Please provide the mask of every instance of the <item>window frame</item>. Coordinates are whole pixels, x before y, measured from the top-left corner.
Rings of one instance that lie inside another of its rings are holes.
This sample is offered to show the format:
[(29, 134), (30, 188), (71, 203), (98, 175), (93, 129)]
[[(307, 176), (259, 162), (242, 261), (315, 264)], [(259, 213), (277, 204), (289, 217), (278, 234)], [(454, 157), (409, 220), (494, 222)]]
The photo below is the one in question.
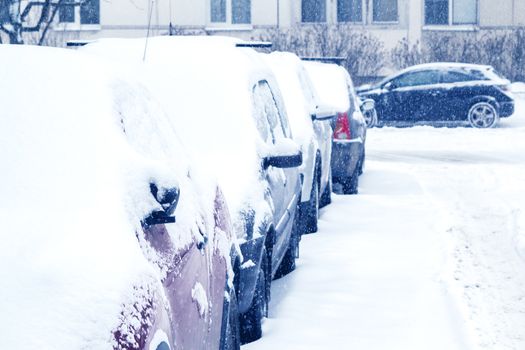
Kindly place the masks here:
[(378, 1), (382, 1), (380, 0), (372, 0), (371, 2), (371, 6), (370, 13), (371, 23), (376, 24), (399, 24), (399, 17), (400, 15), (399, 10), (400, 6), (399, 5), (399, 0), (390, 0), (392, 1), (396, 1), (396, 20), (390, 21), (385, 21), (375, 20), (374, 16), (375, 2)]
[(233, 16), (233, 1), (243, 1), (241, 0), (225, 0), (225, 8), (226, 14), (225, 21), (213, 21), (211, 9), (212, 9), (212, 1), (215, 0), (210, 0), (205, 3), (207, 3), (207, 19), (208, 27), (217, 28), (226, 28), (230, 27), (251, 29), (253, 25), (253, 0), (246, 0), (249, 1), (249, 23), (235, 23)]
[(426, 6), (428, 0), (424, 0), (423, 5), (423, 15), (424, 27), (470, 27), (479, 25), (479, 13), (480, 9), (479, 0), (475, 0), (475, 21), (472, 23), (456, 23), (454, 19), (455, 18), (454, 14), (454, 4), (456, 0), (448, 0), (448, 4), (447, 23), (445, 24), (428, 24), (426, 21)]

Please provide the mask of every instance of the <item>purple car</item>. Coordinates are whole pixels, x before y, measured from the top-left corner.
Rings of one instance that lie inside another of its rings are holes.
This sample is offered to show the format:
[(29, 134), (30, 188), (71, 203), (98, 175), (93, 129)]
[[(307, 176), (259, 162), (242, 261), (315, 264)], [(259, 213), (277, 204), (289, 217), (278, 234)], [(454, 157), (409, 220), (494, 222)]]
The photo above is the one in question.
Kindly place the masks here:
[(119, 75), (109, 66), (77, 52), (39, 47), (0, 46), (0, 65), (10, 68), (0, 72), (3, 89), (0, 98), (2, 125), (0, 129), (0, 221), (0, 340), (2, 349), (133, 349), (156, 350), (179, 349), (239, 349), (239, 334), (236, 294), (233, 285), (232, 260), (238, 259), (230, 218), (223, 196), (217, 185), (192, 165), (164, 113), (146, 88), (127, 77)]

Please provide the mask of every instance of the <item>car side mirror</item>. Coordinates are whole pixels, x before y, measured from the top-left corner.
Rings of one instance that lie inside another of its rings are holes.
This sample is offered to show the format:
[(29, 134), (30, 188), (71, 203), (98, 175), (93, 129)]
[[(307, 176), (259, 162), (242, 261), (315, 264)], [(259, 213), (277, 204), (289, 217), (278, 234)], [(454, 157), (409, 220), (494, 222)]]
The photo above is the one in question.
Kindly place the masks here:
[(302, 152), (299, 151), (299, 153), (292, 155), (286, 155), (268, 156), (263, 159), (263, 164), (264, 170), (271, 166), (278, 168), (292, 168), (300, 166), (302, 163)]
[(383, 85), (383, 89), (385, 89), (389, 91), (390, 91), (396, 88), (396, 84), (394, 82), (390, 81), (388, 82)]
[(334, 107), (327, 105), (321, 105), (323, 104), (316, 106), (315, 111), (315, 112), (311, 114), (311, 117), (312, 121), (318, 120), (319, 121), (329, 121), (333, 119), (336, 115), (337, 114)]
[(318, 120), (319, 121), (328, 121), (332, 120), (335, 116), (335, 114), (331, 112), (318, 112), (311, 115), (311, 117), (312, 121)]
[(155, 199), (161, 206), (163, 210), (156, 210), (154, 211), (144, 219), (144, 223), (146, 226), (150, 226), (162, 224), (172, 223), (176, 222), (176, 218), (172, 215), (177, 207), (180, 195), (180, 190), (176, 187), (166, 189), (164, 188), (159, 189), (156, 184), (152, 183), (150, 185), (150, 191), (152, 195)]
[(363, 113), (366, 112), (373, 111), (371, 110), (375, 109), (375, 101), (372, 99), (366, 99), (361, 102), (360, 108)]

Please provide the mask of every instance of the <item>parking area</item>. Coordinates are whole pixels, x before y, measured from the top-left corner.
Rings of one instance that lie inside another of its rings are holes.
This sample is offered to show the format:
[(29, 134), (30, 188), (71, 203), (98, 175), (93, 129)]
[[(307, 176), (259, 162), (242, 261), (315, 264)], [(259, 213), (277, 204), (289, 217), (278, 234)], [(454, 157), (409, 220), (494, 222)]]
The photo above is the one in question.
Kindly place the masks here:
[(419, 127), (403, 129), (379, 128), (369, 130), (367, 162), (361, 179), (359, 196), (335, 196), (333, 204), (321, 211), (319, 233), (302, 237), (301, 254), (295, 273), (273, 282), (269, 318), (265, 320), (262, 339), (242, 347), (247, 350), (276, 348), (297, 349), (523, 349), (525, 345), (525, 277), (523, 273), (525, 262), (525, 214), (521, 209), (525, 184), (525, 116), (520, 101), (518, 114), (494, 130)]

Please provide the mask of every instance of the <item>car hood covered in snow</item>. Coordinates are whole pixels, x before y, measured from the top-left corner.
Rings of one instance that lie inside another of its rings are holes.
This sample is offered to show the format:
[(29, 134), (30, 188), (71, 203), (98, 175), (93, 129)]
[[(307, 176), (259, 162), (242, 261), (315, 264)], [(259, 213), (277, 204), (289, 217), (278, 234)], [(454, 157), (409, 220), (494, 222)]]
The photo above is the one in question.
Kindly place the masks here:
[[(189, 170), (182, 154), (173, 153), (176, 147), (156, 142), (149, 132), (169, 132), (169, 124), (162, 122), (162, 112), (148, 96), (145, 89), (116, 77), (102, 63), (73, 51), (25, 46), (0, 46), (1, 79), (6, 88), (0, 96), (2, 111), (2, 126), (0, 136), (2, 171), (0, 175), (0, 219), (2, 226), (0, 233), (0, 323), (2, 347), (14, 349), (107, 349), (113, 347), (113, 332), (127, 323), (136, 325), (137, 320), (126, 319), (125, 307), (133, 307), (142, 292), (158, 290), (162, 272), (149, 263), (138, 244), (137, 237), (140, 233), (140, 220), (157, 205), (149, 191), (149, 182), (155, 181), (161, 184), (178, 184), (185, 199), (177, 210), (179, 221), (170, 233), (177, 236), (176, 242), (182, 247), (192, 239), (189, 233), (195, 223), (196, 200), (188, 189), (187, 174)], [(178, 156), (177, 166), (166, 165), (166, 160)]]

